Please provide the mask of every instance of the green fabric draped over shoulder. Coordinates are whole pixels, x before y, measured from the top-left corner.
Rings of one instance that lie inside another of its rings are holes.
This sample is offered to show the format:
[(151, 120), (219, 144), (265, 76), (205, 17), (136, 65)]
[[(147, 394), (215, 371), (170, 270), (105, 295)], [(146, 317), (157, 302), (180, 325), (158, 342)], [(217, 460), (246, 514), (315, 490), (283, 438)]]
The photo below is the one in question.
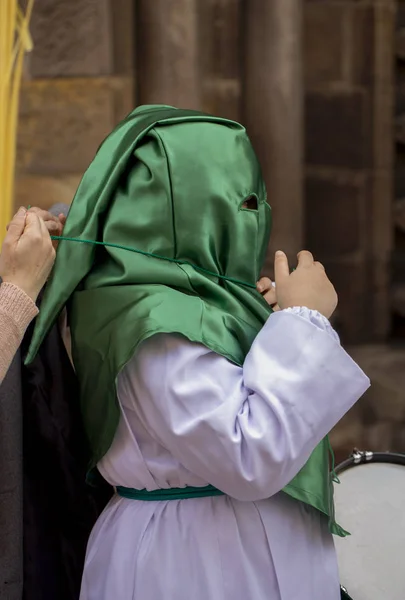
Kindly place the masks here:
[[(118, 425), (120, 413), (116, 395), (116, 377), (134, 355), (140, 342), (157, 333), (177, 333), (202, 344), (236, 364), (242, 365), (254, 339), (272, 311), (254, 287), (262, 268), (270, 233), (271, 213), (259, 164), (244, 127), (235, 122), (197, 112), (158, 105), (137, 108), (104, 141), (80, 183), (65, 226), (64, 236), (125, 246), (168, 258), (171, 262), (110, 246), (98, 246), (61, 241), (54, 269), (42, 302), (27, 361), (32, 361), (45, 335), (64, 307), (68, 306), (74, 361), (80, 384), (83, 418), (92, 451), (92, 468), (109, 449)], [(332, 482), (329, 477), (329, 443), (325, 439), (316, 449), (302, 470), (284, 490), (289, 495), (314, 507), (329, 517), (331, 531), (340, 535), (346, 533), (334, 522)]]

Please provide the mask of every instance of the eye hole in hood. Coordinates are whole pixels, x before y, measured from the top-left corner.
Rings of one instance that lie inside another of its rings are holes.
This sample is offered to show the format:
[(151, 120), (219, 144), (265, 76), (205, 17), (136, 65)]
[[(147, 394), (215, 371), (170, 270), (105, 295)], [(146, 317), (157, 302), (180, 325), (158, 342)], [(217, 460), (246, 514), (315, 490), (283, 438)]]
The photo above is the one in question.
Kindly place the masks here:
[(241, 205), (242, 210), (258, 210), (258, 199), (256, 195), (252, 194), (245, 199)]

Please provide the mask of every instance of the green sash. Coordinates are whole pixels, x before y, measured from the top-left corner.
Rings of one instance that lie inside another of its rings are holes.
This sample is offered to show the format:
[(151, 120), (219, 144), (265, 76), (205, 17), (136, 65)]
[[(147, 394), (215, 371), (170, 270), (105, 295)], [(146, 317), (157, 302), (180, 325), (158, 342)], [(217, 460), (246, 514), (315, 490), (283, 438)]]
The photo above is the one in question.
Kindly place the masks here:
[(116, 489), (118, 495), (127, 499), (143, 501), (160, 501), (199, 498), (217, 496), (221, 496), (225, 494), (213, 486), (209, 485), (202, 487), (195, 487), (189, 486), (182, 488), (177, 488), (159, 489), (151, 491), (141, 490), (119, 486)]

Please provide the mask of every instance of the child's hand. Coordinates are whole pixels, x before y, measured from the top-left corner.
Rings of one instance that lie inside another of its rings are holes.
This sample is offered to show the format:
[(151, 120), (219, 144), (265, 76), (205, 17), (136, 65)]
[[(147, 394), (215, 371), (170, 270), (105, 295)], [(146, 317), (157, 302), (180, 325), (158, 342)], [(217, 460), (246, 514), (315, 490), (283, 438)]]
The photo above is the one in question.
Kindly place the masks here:
[(275, 258), (275, 278), (277, 289), (277, 301), (280, 308), (284, 309), (292, 307), (306, 307), (319, 312), (329, 319), (335, 310), (338, 302), (338, 298), (335, 289), (326, 274), (323, 266), (320, 262), (315, 262), (311, 253), (307, 251), (303, 251), (298, 254), (298, 266), (290, 275), (290, 270), (287, 257), (283, 252), (277, 252)]
[(277, 298), (276, 289), (271, 280), (267, 277), (262, 277), (257, 284), (257, 288), (258, 292), (262, 295), (268, 304), (272, 307), (273, 311), (280, 310), (277, 302)]

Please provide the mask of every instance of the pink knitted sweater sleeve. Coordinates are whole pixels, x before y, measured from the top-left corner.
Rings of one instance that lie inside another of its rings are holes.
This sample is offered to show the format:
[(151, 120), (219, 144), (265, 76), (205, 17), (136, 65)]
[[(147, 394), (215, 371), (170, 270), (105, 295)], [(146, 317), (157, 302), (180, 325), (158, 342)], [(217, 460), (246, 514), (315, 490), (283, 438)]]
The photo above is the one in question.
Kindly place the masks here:
[(0, 383), (3, 381), (12, 360), (20, 345), (28, 325), (37, 314), (38, 310), (34, 302), (19, 287), (3, 282), (0, 286)]

